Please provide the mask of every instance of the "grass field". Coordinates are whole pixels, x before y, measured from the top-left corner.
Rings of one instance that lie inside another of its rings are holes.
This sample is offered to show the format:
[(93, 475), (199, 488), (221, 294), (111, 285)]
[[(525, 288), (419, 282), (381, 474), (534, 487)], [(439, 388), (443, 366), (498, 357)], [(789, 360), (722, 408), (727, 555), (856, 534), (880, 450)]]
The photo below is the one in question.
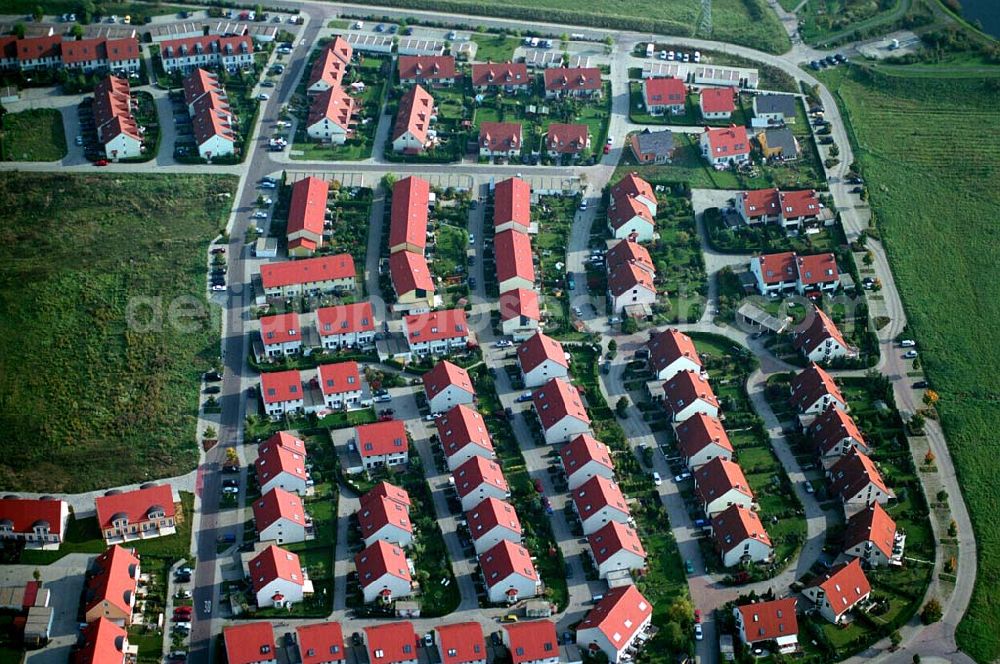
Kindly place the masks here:
[[(797, 14), (802, 22), (800, 33), (804, 41), (811, 44), (821, 44), (833, 37), (890, 22), (894, 17), (903, 12), (911, 5), (910, 0), (808, 0)], [(886, 25), (886, 31), (892, 26)]]
[(0, 138), (0, 159), (7, 161), (56, 161), (62, 159), (67, 153), (66, 138), (60, 112), (54, 109), (33, 109), (14, 113), (10, 113), (3, 116)]
[[(913, 335), (922, 346), (921, 358), (932, 385), (941, 397), (938, 407), (976, 531), (980, 574), (969, 610), (958, 630), (958, 644), (979, 661), (994, 661), (1000, 654), (1000, 602), (993, 591), (1000, 569), (1000, 513), (995, 507), (995, 497), (1000, 490), (995, 429), (1000, 419), (1000, 378), (994, 368), (1000, 364), (1000, 282), (991, 276), (1000, 262), (1000, 244), (995, 235), (995, 211), (1000, 208), (1000, 147), (980, 138), (1000, 131), (1000, 116), (996, 112), (1000, 89), (994, 80), (872, 77), (854, 70), (823, 75), (847, 110), (857, 145), (858, 160), (871, 190), (871, 202), (888, 249), (896, 280), (906, 306)], [(951, 99), (964, 99), (962, 113), (956, 113)]]
[(474, 33), (471, 38), (477, 45), (476, 61), (484, 62), (489, 61), (498, 62), (512, 61), (515, 48), (520, 44), (520, 40), (515, 37), (496, 34)]
[(0, 445), (0, 486), (28, 491), (79, 491), (168, 476), (192, 469), (197, 458), (194, 437), (198, 376), (218, 354), (218, 314), (205, 307), (205, 249), (227, 215), (236, 178), (205, 176), (10, 174), (0, 181), (0, 199), (7, 201), (0, 216), (0, 339), (0, 427), (5, 434)]

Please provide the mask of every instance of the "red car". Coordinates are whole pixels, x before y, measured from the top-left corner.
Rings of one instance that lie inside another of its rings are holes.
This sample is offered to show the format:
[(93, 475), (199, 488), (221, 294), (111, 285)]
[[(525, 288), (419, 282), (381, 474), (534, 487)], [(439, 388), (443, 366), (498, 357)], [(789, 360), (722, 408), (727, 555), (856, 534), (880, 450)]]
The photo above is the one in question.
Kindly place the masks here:
[(106, 166), (107, 166), (109, 162), (105, 159), (100, 159), (95, 162), (95, 166), (101, 167)]
[(697, 623), (701, 623), (702, 615), (701, 616), (701, 611), (696, 609), (694, 612), (694, 622)]
[(610, 152), (611, 146), (607, 144), (604, 146), (603, 153), (605, 154), (609, 154)]
[(193, 610), (191, 606), (179, 606), (174, 608), (174, 614), (179, 615), (190, 615)]
[(534, 489), (539, 493), (544, 493), (544, 490), (542, 482), (540, 479), (537, 478), (533, 480)]

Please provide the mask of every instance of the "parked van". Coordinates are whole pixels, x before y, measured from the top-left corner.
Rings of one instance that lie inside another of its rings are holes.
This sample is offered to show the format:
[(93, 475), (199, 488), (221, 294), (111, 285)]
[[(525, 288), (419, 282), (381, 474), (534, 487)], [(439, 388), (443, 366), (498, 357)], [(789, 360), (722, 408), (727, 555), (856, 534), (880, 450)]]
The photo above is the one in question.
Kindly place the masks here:
[(913, 347), (917, 346), (915, 340), (909, 339), (904, 339), (900, 341), (900, 346), (906, 348)]

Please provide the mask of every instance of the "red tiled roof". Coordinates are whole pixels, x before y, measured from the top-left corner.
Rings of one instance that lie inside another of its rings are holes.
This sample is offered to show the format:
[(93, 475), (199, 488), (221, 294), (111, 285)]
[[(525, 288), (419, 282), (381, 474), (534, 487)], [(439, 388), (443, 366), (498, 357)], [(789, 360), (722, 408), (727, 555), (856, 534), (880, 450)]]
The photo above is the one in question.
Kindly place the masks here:
[(607, 506), (626, 514), (630, 514), (630, 510), (618, 485), (602, 476), (596, 475), (572, 491), (572, 497), (576, 505), (581, 520), (585, 520)]
[(808, 428), (808, 432), (820, 453), (825, 454), (847, 437), (867, 447), (864, 437), (854, 421), (849, 415), (840, 409), (832, 405), (814, 419)]
[(653, 270), (654, 266), (649, 253), (647, 249), (636, 242), (629, 240), (620, 240), (608, 251), (605, 257), (608, 270), (612, 271), (618, 266), (624, 264), (635, 264), (643, 267), (649, 270)]
[(412, 343), (428, 342), (469, 336), (469, 330), (465, 311), (461, 309), (452, 309), (412, 315), (404, 317), (404, 328), (408, 335), (408, 340)]
[(479, 142), (480, 148), (486, 148), (494, 152), (506, 152), (510, 150), (520, 150), (522, 145), (522, 131), (520, 123), (508, 122), (484, 122), (480, 124)]
[(428, 130), (434, 106), (434, 101), (432, 95), (419, 85), (415, 85), (403, 95), (400, 101), (391, 139), (395, 140), (408, 132), (412, 134), (421, 144), (426, 143)]
[(127, 60), (138, 60), (140, 57), (140, 52), (139, 41), (135, 38), (120, 38), (118, 39), (107, 39), (104, 46), (106, 57), (112, 63)]
[(581, 434), (574, 438), (562, 448), (559, 453), (562, 463), (567, 475), (571, 475), (580, 468), (593, 461), (613, 471), (614, 466), (609, 448), (589, 434)]
[(287, 450), (304, 455), (306, 454), (306, 449), (303, 441), (286, 431), (281, 431), (274, 434), (265, 441), (259, 448), (259, 453), (263, 453), (274, 447), (281, 447)]
[(263, 264), (260, 269), (262, 281), (265, 288), (277, 288), (290, 285), (314, 283), (331, 280), (353, 279), (356, 275), (354, 260), (350, 254), (344, 253), (334, 255), (297, 260)]
[(742, 616), (743, 631), (749, 644), (772, 640), (782, 637), (797, 635), (798, 629), (796, 610), (796, 598), (790, 597), (782, 599), (757, 602), (736, 607)]
[(846, 563), (842, 563), (834, 567), (830, 571), (814, 580), (808, 587), (818, 587), (822, 589), (835, 615), (839, 617), (866, 595), (871, 592), (871, 586), (864, 573), (859, 560), (856, 558)]
[(505, 493), (509, 492), (509, 487), (500, 467), (497, 463), (479, 456), (473, 456), (453, 471), (456, 492), (462, 497), (471, 493), (484, 484), (497, 488)]
[(406, 506), (386, 497), (368, 499), (360, 508), (357, 514), (359, 526), (363, 540), (373, 535), (386, 526), (392, 525), (412, 535), (413, 529)]
[(514, 532), (520, 537), (522, 529), (518, 516), (512, 506), (507, 502), (492, 497), (488, 497), (482, 501), (471, 510), (466, 512), (466, 517), (470, 533), (473, 540), (477, 540), (491, 532), (495, 527), (499, 526)]
[(473, 87), (488, 86), (516, 86), (529, 85), (531, 80), (528, 74), (526, 64), (522, 63), (490, 63), (486, 64), (472, 64), (472, 83)]
[(780, 205), (779, 190), (775, 188), (753, 190), (740, 192), (739, 197), (742, 202), (743, 208), (748, 218), (753, 219), (766, 216), (771, 216), (779, 214), (781, 210)]
[(387, 574), (411, 582), (412, 580), (406, 557), (402, 549), (395, 545), (382, 540), (378, 540), (355, 555), (355, 564), (359, 577), (360, 586), (365, 587), (376, 582), (383, 576)]
[(462, 449), (468, 444), (472, 443), (492, 452), (493, 446), (490, 434), (482, 417), (477, 411), (466, 405), (462, 404), (453, 407), (435, 421), (441, 446), (446, 456), (451, 457)]
[(608, 591), (604, 598), (589, 612), (577, 627), (577, 631), (597, 628), (616, 650), (620, 650), (625, 644), (630, 642), (634, 635), (652, 615), (652, 604), (631, 584), (615, 587)]
[(850, 451), (839, 459), (829, 470), (831, 480), (830, 493), (841, 496), (844, 500), (852, 498), (863, 490), (871, 482), (888, 496), (892, 495), (879, 471), (870, 457), (853, 446)]
[(587, 146), (589, 133), (588, 126), (584, 124), (573, 124), (551, 123), (546, 134), (546, 149), (562, 154), (573, 154), (582, 152)]
[(277, 579), (281, 579), (300, 586), (304, 584), (304, 580), (298, 555), (274, 545), (270, 545), (249, 562), (249, 574), (251, 578), (251, 584), (255, 593), (260, 591), (268, 584)]
[(430, 185), (427, 180), (414, 176), (410, 176), (397, 181), (393, 186), (389, 238), (389, 246), (393, 247), (404, 244), (410, 245), (422, 251), (426, 245)]
[(202, 54), (218, 53), (224, 56), (242, 53), (252, 54), (254, 50), (252, 38), (248, 35), (236, 35), (226, 36), (209, 35), (166, 40), (160, 43), (160, 54), (165, 60)]
[(539, 331), (518, 346), (517, 354), (523, 372), (527, 374), (547, 360), (552, 361), (564, 367), (569, 367), (569, 361), (560, 342)]
[(455, 57), (441, 55), (439, 56), (399, 56), (397, 64), (400, 81), (423, 79), (421, 80), (435, 81), (456, 79)]
[(443, 659), (442, 664), (462, 664), (468, 662), (487, 660), (486, 647), (482, 626), (478, 622), (470, 621), (454, 624), (440, 625), (435, 628), (437, 635), (437, 643)]
[(353, 49), (347, 41), (338, 36), (335, 41), (328, 44), (315, 61), (310, 71), (308, 82), (308, 88), (321, 82), (332, 88), (340, 86), (347, 69)]
[(365, 628), (370, 664), (387, 664), (418, 659), (417, 652), (417, 637), (412, 624), (406, 621), (402, 621), (368, 627)]
[(501, 283), (511, 278), (519, 278), (533, 283), (535, 278), (531, 242), (527, 234), (509, 229), (496, 234), (494, 240), (494, 247), (497, 281)]
[(624, 550), (644, 558), (646, 557), (646, 552), (635, 530), (630, 526), (614, 521), (609, 521), (606, 525), (588, 536), (588, 542), (594, 557), (598, 565), (609, 559), (620, 551)]
[(792, 342), (796, 349), (807, 353), (811, 352), (828, 340), (832, 340), (837, 344), (848, 350), (853, 350), (837, 327), (825, 312), (814, 305), (812, 315), (807, 317), (794, 332)]
[(433, 293), (435, 291), (434, 282), (425, 258), (422, 254), (405, 250), (392, 253), (389, 258), (389, 266), (390, 276), (394, 291), (399, 296), (417, 290)]
[(896, 523), (881, 505), (876, 502), (854, 515), (848, 520), (845, 532), (845, 550), (848, 550), (860, 544), (871, 542), (888, 558), (892, 555), (897, 530)]
[(760, 542), (769, 547), (771, 546), (771, 541), (757, 513), (736, 504), (735, 503), (713, 517), (711, 521), (714, 541), (721, 552), (728, 552), (740, 546), (749, 538)]
[(300, 372), (296, 370), (288, 370), (276, 372), (263, 372), (260, 377), (261, 387), (261, 395), (264, 403), (278, 403), (305, 399)]
[(340, 661), (346, 659), (344, 639), (340, 622), (324, 622), (310, 625), (300, 625), (296, 629), (301, 664), (324, 664), (334, 661)]
[(683, 357), (688, 358), (700, 367), (702, 363), (695, 346), (690, 337), (674, 328), (658, 332), (652, 337), (647, 345), (649, 352), (649, 362), (653, 369), (658, 372), (664, 369), (677, 360)]
[(829, 395), (842, 404), (847, 403), (842, 393), (828, 372), (812, 362), (809, 367), (798, 374), (792, 379), (790, 402), (801, 410), (809, 407), (825, 395)]
[(723, 88), (702, 88), (700, 95), (700, 106), (703, 113), (722, 113), (727, 112), (731, 113), (735, 111), (735, 92), (733, 88), (725, 87)]
[(701, 400), (717, 408), (719, 407), (719, 403), (708, 380), (701, 375), (690, 370), (683, 370), (674, 375), (671, 379), (664, 383), (664, 403), (672, 413), (677, 413), (696, 401)]
[(302, 340), (301, 329), (298, 312), (290, 312), (263, 317), (259, 319), (261, 338), (264, 344), (268, 345), (293, 342)]
[(652, 277), (648, 271), (633, 263), (625, 263), (617, 266), (608, 277), (608, 288), (613, 296), (618, 297), (637, 287), (641, 287), (655, 294), (656, 290)]
[[(105, 664), (125, 661), (125, 644), (127, 644), (127, 631), (110, 620), (102, 616), (88, 624), (81, 633), (81, 642), (79, 650), (74, 654), (73, 664)], [(239, 662), (229, 659), (234, 664), (240, 664)]]
[(163, 484), (151, 487), (133, 490), (108, 496), (96, 497), (95, 502), (98, 524), (102, 530), (112, 527), (112, 521), (117, 521), (123, 514), (131, 525), (148, 519), (150, 513), (162, 511), (165, 518), (173, 518), (175, 514), (175, 508), (172, 496), (171, 485)]
[(0, 500), (0, 525), (9, 524), (14, 533), (31, 533), (36, 525), (46, 524), (49, 529), (49, 533), (62, 538), (63, 534), (62, 510), (63, 500), (51, 499), (7, 498)]
[(646, 106), (682, 106), (686, 105), (687, 90), (683, 81), (679, 79), (670, 77), (644, 79), (645, 101)]
[(69, 40), (63, 41), (61, 45), (62, 61), (64, 65), (69, 65), (78, 63), (103, 59), (103, 55), (101, 53), (105, 40), (104, 38), (89, 38), (91, 39)]
[(276, 522), (283, 519), (299, 525), (305, 525), (305, 514), (301, 498), (297, 494), (286, 491), (279, 487), (274, 487), (255, 502), (253, 506), (254, 520), (258, 533), (264, 530)]
[(568, 382), (558, 378), (553, 378), (535, 391), (533, 395), (534, 406), (544, 429), (548, 430), (566, 417), (572, 417), (589, 424), (590, 420), (583, 403), (582, 398), (577, 388)]
[(705, 128), (710, 149), (710, 156), (715, 157), (732, 156), (749, 154), (750, 148), (745, 127), (736, 125), (726, 128)]
[(141, 141), (137, 123), (132, 115), (130, 87), (127, 81), (118, 77), (110, 75), (103, 79), (95, 86), (93, 108), (95, 124), (101, 131), (102, 142), (106, 143), (118, 135), (123, 133)]
[(620, 195), (611, 199), (611, 203), (607, 212), (609, 221), (613, 229), (618, 229), (637, 216), (648, 222), (652, 226), (655, 224), (653, 216), (647, 206), (632, 196)]
[(408, 452), (408, 440), (404, 423), (400, 420), (389, 420), (356, 426), (355, 435), (359, 452), (362, 457), (378, 456), (402, 453)]
[(182, 80), (185, 103), (186, 105), (190, 105), (204, 95), (213, 92), (218, 95), (225, 96), (224, 90), (219, 81), (217, 75), (202, 68), (196, 68)]
[(572, 68), (549, 68), (544, 70), (544, 85), (546, 91), (562, 91), (573, 90), (592, 91), (601, 89), (601, 73), (599, 68), (586, 67)]
[(475, 389), (466, 370), (446, 360), (441, 360), (432, 369), (424, 374), (422, 378), (428, 400), (439, 394), (450, 386), (454, 386), (475, 396)]
[(381, 481), (359, 498), (360, 504), (364, 507), (368, 501), (383, 498), (387, 498), (405, 506), (408, 510), (411, 505), (411, 500), (408, 493), (405, 489), (389, 483), (385, 481)]
[(28, 37), (17, 40), (17, 55), (19, 61), (24, 61), (43, 58), (59, 57), (62, 38), (61, 34), (60, 35), (48, 36)]
[(331, 87), (317, 94), (312, 100), (306, 126), (310, 126), (325, 119), (348, 131), (355, 111), (355, 100), (340, 87)]
[(530, 226), (530, 216), (531, 186), (525, 181), (516, 177), (503, 180), (496, 184), (494, 191), (494, 223), (497, 225), (513, 221), (516, 226), (526, 232)]
[(255, 664), (262, 661), (276, 659), (276, 648), (273, 629), (270, 622), (255, 622), (225, 627), (223, 631), (226, 650), (226, 660), (228, 664)]
[(353, 46), (343, 37), (339, 35), (325, 47), (328, 51), (334, 53), (340, 60), (346, 64), (350, 63), (353, 53)]
[(316, 311), (317, 331), (321, 337), (339, 334), (346, 334), (366, 332), (371, 332), (375, 330), (375, 321), (371, 302), (366, 301), (349, 304), (318, 308)]
[(90, 611), (93, 607), (106, 601), (120, 610), (125, 616), (130, 616), (138, 583), (140, 560), (133, 550), (113, 545), (95, 559), (92, 566), (95, 572), (87, 581), (86, 601), (85, 612)]
[(611, 197), (615, 199), (624, 196), (636, 198), (641, 197), (655, 203), (656, 201), (655, 193), (651, 184), (637, 175), (635, 172), (630, 172), (610, 188), (609, 192)]
[(538, 581), (538, 576), (531, 559), (530, 553), (522, 546), (508, 540), (502, 540), (480, 556), (479, 562), (486, 585), (490, 587), (497, 585), (515, 574), (534, 581)]
[(501, 320), (505, 321), (517, 318), (537, 321), (541, 319), (540, 312), (539, 297), (537, 291), (521, 288), (517, 288), (505, 292), (499, 296), (498, 304)]
[(815, 190), (800, 190), (796, 191), (791, 191), (779, 192), (780, 206), (781, 215), (786, 218), (813, 217), (819, 214), (821, 205), (817, 196)]
[(710, 445), (715, 444), (732, 453), (733, 447), (724, 428), (718, 419), (702, 413), (697, 413), (676, 427), (675, 433), (680, 454), (689, 459)]
[(258, 457), (254, 463), (259, 485), (264, 486), (275, 477), (284, 472), (304, 481), (306, 477), (305, 464), (305, 455), (277, 445), (260, 446), (258, 453)]
[(508, 643), (513, 664), (521, 664), (538, 660), (559, 658), (559, 647), (555, 624), (548, 620), (533, 621), (502, 625), (508, 634)]
[(357, 362), (351, 361), (318, 365), (318, 380), (321, 391), (324, 395), (332, 395), (358, 391), (362, 391), (362, 383)]
[(746, 496), (752, 500), (754, 495), (740, 466), (736, 462), (718, 456), (694, 471), (695, 491), (701, 503), (706, 504), (719, 498), (728, 492), (734, 490)]
[(762, 255), (758, 257), (762, 277), (765, 284), (795, 281), (797, 273), (796, 270), (795, 254), (792, 252), (782, 252)]
[(831, 252), (808, 256), (797, 256), (796, 261), (799, 280), (805, 285), (819, 284), (834, 281), (840, 277), (835, 257)]

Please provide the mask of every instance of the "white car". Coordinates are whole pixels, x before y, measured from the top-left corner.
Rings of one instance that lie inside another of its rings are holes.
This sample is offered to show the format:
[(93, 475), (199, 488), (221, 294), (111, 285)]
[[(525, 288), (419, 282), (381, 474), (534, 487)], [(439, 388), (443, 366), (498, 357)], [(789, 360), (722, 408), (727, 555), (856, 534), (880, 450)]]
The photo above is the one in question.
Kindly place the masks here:
[(662, 484), (662, 480), (661, 477), (657, 471), (652, 472), (652, 477), (654, 484), (654, 485), (658, 486)]
[(903, 354), (904, 359), (913, 359), (917, 358), (918, 354), (919, 353), (915, 350), (910, 350)]
[(504, 348), (509, 347), (513, 344), (510, 340), (504, 339), (499, 339), (495, 344), (495, 348)]
[(694, 626), (694, 631), (695, 639), (699, 641), (704, 639), (702, 624), (696, 623)]
[(265, 101), (269, 100), (269, 95), (265, 93), (260, 93), (257, 98), (257, 99), (261, 101)]
[(203, 609), (206, 614), (211, 614), (212, 608), (212, 604), (211, 600), (205, 600), (203, 604)]
[(215, 292), (222, 292), (226, 291), (227, 287), (224, 285), (213, 285), (212, 287), (211, 285), (211, 290)]
[(916, 346), (915, 340), (909, 339), (904, 339), (900, 341), (900, 346), (906, 348), (912, 348)]
[(675, 482), (679, 483), (688, 479), (691, 477), (691, 472), (685, 471), (674, 477)]
[(583, 313), (581, 308), (575, 305), (572, 309), (574, 315), (578, 317), (582, 317)]
[(264, 197), (262, 201), (261, 201), (263, 205), (268, 206), (272, 205), (273, 203), (273, 199), (269, 197)]
[(252, 218), (259, 219), (266, 219), (267, 217), (267, 212), (266, 212), (262, 210), (257, 210), (252, 214)]

